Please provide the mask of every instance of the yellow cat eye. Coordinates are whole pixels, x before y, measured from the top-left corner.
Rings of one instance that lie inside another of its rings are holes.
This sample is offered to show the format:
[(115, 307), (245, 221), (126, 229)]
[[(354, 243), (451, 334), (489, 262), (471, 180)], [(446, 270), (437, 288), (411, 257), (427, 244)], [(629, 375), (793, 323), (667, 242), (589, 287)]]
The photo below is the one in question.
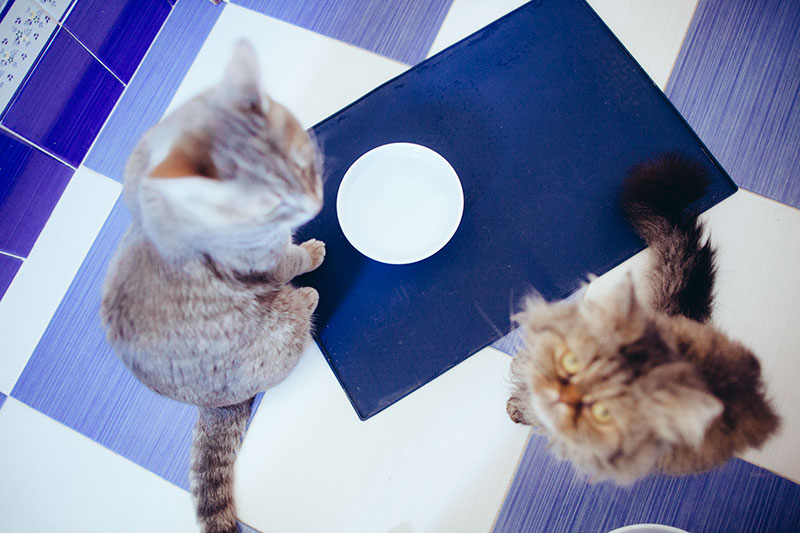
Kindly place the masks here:
[(572, 375), (576, 373), (581, 370), (582, 364), (580, 360), (575, 353), (571, 350), (566, 350), (560, 357), (559, 362), (561, 367), (568, 375)]
[(592, 415), (597, 422), (602, 423), (607, 423), (611, 421), (612, 417), (611, 413), (607, 406), (602, 402), (594, 402), (591, 407), (591, 411)]

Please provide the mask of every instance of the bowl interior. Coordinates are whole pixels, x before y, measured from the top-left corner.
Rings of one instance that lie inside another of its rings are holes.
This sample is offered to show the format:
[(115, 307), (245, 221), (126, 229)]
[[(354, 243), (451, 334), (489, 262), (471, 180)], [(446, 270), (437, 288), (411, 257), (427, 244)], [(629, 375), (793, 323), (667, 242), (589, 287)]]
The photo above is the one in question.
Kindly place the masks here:
[(363, 254), (377, 261), (393, 264), (405, 264), (425, 259), (440, 250), (451, 238), (459, 225), (463, 211), (463, 192), (460, 181), (454, 169), (442, 156), (427, 147), (410, 143), (391, 143), (370, 150), (353, 163), (346, 173), (340, 185), (337, 197), (337, 215), (343, 232), (352, 245)]

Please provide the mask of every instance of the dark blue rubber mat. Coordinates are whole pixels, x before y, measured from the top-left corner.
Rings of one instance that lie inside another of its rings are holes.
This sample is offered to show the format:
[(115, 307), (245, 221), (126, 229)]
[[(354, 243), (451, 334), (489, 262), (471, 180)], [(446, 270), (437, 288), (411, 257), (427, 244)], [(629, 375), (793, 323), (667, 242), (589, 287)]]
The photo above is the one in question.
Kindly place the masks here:
[[(713, 186), (697, 207), (703, 210), (733, 193), (736, 188), (679, 114), (583, 0), (543, 0), (530, 3), (380, 87), (313, 128), (325, 154), (325, 207), (320, 216), (299, 231), (298, 239), (316, 237), (328, 243), (328, 254), (321, 268), (297, 282), (319, 289), (318, 337), (324, 352), (360, 417), (367, 419), (510, 331), (509, 316), (523, 295), (534, 288), (551, 300), (573, 292), (588, 273), (603, 273), (644, 247), (626, 224), (618, 207), (619, 182), (634, 163), (664, 152), (677, 151), (701, 160), (709, 171)], [(422, 262), (401, 266), (380, 264), (361, 255), (344, 239), (334, 210), (338, 186), (347, 168), (362, 154), (379, 145), (400, 141), (420, 143), (442, 154), (460, 175), (465, 196), (464, 218), (454, 237), (440, 252)]]

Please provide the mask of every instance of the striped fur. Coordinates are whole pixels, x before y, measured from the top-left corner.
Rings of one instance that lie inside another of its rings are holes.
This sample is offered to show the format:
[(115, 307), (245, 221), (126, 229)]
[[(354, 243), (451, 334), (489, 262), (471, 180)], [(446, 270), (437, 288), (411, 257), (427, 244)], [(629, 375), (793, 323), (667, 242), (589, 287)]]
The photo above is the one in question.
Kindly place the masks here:
[(233, 487), (234, 462), (250, 416), (251, 399), (236, 405), (223, 407), (199, 407), (194, 433), (190, 473), (191, 489), (198, 518), (203, 525), (204, 533), (233, 533), (237, 532)]
[(233, 494), (233, 463), (244, 433), (254, 395), (277, 384), (287, 376), (311, 342), (312, 315), (319, 300), (315, 288), (292, 286), (291, 279), (319, 267), (325, 256), (325, 244), (314, 239), (294, 245), (293, 231), (319, 213), (323, 202), (319, 152), (312, 138), (287, 109), (261, 91), (259, 65), (253, 49), (245, 42), (238, 44), (221, 83), (183, 104), (148, 131), (133, 150), (126, 167), (124, 197), (133, 219), (108, 268), (100, 312), (107, 338), (120, 359), (141, 382), (158, 394), (199, 407), (190, 472), (198, 520), (204, 533), (237, 531)]

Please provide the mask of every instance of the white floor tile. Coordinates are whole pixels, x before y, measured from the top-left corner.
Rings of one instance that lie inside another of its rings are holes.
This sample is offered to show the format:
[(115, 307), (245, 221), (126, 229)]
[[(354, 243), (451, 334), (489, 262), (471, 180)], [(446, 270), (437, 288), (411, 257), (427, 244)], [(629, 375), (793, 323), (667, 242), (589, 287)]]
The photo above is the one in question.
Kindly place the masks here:
[(64, 533), (115, 532), (197, 532), (190, 494), (119, 456), (87, 438), (9, 397), (0, 410), (0, 469), (3, 489), (0, 498), (0, 524), (3, 531), (19, 533), (53, 531)]
[(664, 90), (696, 7), (698, 0), (670, 0), (666, 2), (662, 0), (588, 0), (588, 2), (657, 85)]
[(310, 127), (354, 101), (379, 85), (406, 70), (407, 66), (384, 57), (229, 3), (225, 8), (168, 108), (167, 113), (194, 95), (216, 84), (221, 80), (235, 43), (244, 37), (252, 43), (259, 57), (264, 88), (272, 98), (288, 107), (298, 118), (304, 127)]
[[(800, 211), (744, 190), (740, 191), (712, 208), (703, 215), (709, 226), (712, 240), (718, 248), (718, 276), (713, 321), (731, 337), (748, 346), (760, 359), (768, 393), (783, 420), (783, 426), (778, 436), (769, 441), (762, 449), (744, 454), (742, 458), (800, 483), (800, 463), (796, 446), (800, 439), (800, 417), (796, 411), (800, 401), (800, 331), (797, 326), (800, 310)], [(596, 298), (604, 291), (611, 290), (626, 271), (638, 272), (647, 264), (646, 250), (593, 282), (587, 293), (587, 298)]]
[(28, 257), (23, 263), (0, 303), (0, 338), (3, 344), (2, 355), (0, 359), (0, 392), (8, 394), (15, 384), (103, 224), (121, 191), (121, 184), (81, 167), (75, 172)]
[(359, 420), (318, 348), (310, 348), (288, 380), (266, 394), (246, 438), (236, 466), (236, 493), (240, 517), (251, 526), (267, 531), (300, 532), (359, 532), (490, 531), (529, 434), (528, 428), (512, 424), (504, 410), (510, 387), (507, 377), (510, 357), (489, 347), (366, 422)]

